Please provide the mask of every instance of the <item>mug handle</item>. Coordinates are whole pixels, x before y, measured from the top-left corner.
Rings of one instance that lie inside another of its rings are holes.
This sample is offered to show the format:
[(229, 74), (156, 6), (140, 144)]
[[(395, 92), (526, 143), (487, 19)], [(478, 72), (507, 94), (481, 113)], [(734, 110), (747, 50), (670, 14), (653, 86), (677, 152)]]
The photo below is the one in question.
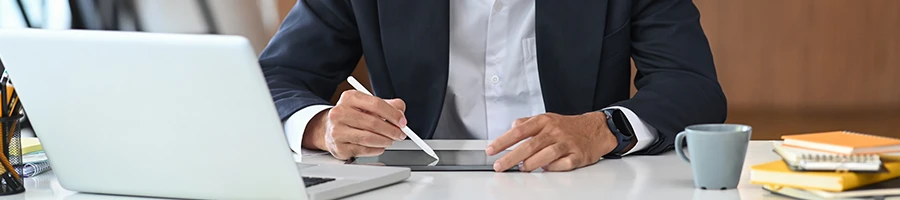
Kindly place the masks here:
[(687, 132), (685, 131), (681, 131), (683, 132), (678, 133), (675, 138), (675, 151), (678, 156), (685, 161), (689, 163), (690, 163), (690, 159), (684, 154), (683, 149), (684, 142), (683, 142)]

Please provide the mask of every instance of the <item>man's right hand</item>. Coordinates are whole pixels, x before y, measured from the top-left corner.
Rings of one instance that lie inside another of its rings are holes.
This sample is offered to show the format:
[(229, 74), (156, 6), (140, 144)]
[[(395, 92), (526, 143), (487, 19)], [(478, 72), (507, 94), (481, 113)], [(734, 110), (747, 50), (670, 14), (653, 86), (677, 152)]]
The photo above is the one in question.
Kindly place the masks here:
[(407, 107), (401, 99), (384, 100), (355, 90), (347, 90), (342, 93), (340, 99), (333, 108), (319, 113), (308, 123), (303, 135), (302, 144), (303, 148), (325, 150), (331, 153), (335, 158), (343, 160), (359, 156), (374, 156), (382, 154), (386, 148), (396, 141), (404, 140), (407, 136), (398, 128), (406, 125), (407, 121), (403, 113)]

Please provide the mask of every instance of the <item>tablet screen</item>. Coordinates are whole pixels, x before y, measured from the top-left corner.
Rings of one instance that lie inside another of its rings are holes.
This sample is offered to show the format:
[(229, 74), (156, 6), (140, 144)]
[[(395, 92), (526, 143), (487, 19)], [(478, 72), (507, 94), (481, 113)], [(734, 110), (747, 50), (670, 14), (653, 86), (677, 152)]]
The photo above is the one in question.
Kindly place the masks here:
[[(348, 163), (353, 164), (396, 166), (408, 167), (415, 171), (493, 171), (493, 163), (504, 155), (509, 151), (505, 151), (493, 156), (487, 156), (484, 150), (435, 150), (435, 152), (441, 160), (433, 166), (428, 165), (436, 160), (421, 150), (386, 150), (382, 155), (373, 157), (359, 157), (348, 161)], [(518, 171), (516, 167), (509, 170)]]

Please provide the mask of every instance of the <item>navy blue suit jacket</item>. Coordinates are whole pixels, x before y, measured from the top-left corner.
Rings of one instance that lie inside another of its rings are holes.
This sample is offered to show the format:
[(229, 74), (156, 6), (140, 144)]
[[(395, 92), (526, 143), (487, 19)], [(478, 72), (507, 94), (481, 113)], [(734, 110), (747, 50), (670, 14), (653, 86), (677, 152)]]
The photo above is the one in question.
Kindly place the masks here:
[[(535, 17), (538, 66), (546, 111), (569, 115), (597, 111), (613, 104), (629, 108), (643, 120), (658, 129), (659, 138), (650, 147), (638, 153), (655, 154), (673, 149), (674, 135), (689, 124), (724, 122), (726, 115), (726, 100), (717, 79), (709, 44), (700, 24), (698, 8), (689, 0), (536, 0)], [(449, 0), (300, 0), (289, 14), (267, 48), (261, 53), (260, 62), (281, 118), (285, 120), (296, 111), (311, 105), (328, 104), (337, 86), (351, 74), (360, 58), (364, 55), (375, 94), (382, 98), (401, 98), (406, 102), (409, 127), (425, 138), (432, 138), (441, 111), (448, 79), (449, 39)], [(631, 58), (637, 69), (635, 82), (638, 92), (630, 99)]]

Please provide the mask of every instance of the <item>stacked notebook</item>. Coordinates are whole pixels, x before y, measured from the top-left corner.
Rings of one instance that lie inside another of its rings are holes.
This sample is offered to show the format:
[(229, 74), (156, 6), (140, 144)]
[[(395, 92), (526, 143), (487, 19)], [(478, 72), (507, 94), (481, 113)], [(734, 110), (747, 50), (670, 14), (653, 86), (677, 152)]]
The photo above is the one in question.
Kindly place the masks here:
[(50, 170), (50, 166), (48, 158), (44, 152), (41, 144), (38, 138), (32, 138), (24, 137), (21, 138), (22, 152), (22, 158), (23, 164), (14, 166), (17, 173), (23, 175), (23, 177), (30, 177), (38, 175)]
[(900, 189), (896, 188), (900, 171), (900, 156), (889, 155), (889, 153), (900, 151), (900, 140), (891, 138), (841, 131), (804, 134), (783, 136), (784, 142), (776, 144), (773, 150), (783, 159), (757, 165), (751, 167), (751, 183), (763, 185), (764, 189), (783, 195), (806, 199), (845, 199), (896, 196), (900, 195)]

